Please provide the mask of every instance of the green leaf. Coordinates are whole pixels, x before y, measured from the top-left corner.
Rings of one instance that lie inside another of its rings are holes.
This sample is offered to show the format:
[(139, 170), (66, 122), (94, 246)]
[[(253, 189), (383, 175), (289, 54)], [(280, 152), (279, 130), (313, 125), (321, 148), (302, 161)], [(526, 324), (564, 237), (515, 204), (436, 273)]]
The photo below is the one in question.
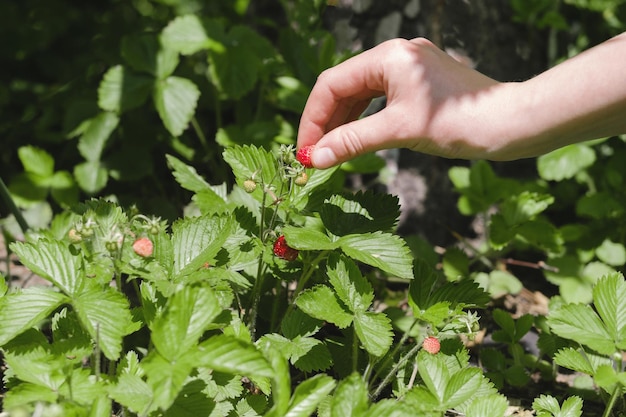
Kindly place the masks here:
[(77, 147), (81, 155), (89, 162), (95, 162), (100, 160), (102, 153), (111, 134), (117, 127), (119, 123), (119, 117), (113, 112), (106, 111), (101, 113), (89, 120), (85, 130), (79, 140)]
[(614, 273), (600, 279), (593, 288), (593, 298), (595, 307), (603, 321), (610, 336), (616, 343), (623, 344), (626, 340), (626, 283), (621, 273)]
[(218, 335), (212, 337), (201, 343), (198, 347), (198, 352), (194, 355), (196, 366), (204, 366), (224, 373), (245, 375), (252, 378), (273, 377), (275, 374), (274, 370), (270, 364), (260, 351), (253, 345), (242, 341), (231, 336), (223, 335)]
[(288, 410), (284, 417), (309, 417), (316, 409), (319, 404), (334, 388), (336, 384), (335, 380), (329, 375), (319, 374), (298, 384), (290, 401)]
[(354, 327), (357, 335), (367, 352), (376, 357), (382, 357), (389, 349), (393, 341), (393, 333), (390, 319), (384, 313), (356, 311), (354, 318)]
[(247, 26), (238, 25), (231, 28), (227, 34), (221, 33), (211, 35), (219, 37), (219, 44), (213, 43), (209, 51), (209, 75), (217, 89), (231, 99), (239, 99), (252, 90), (256, 84), (263, 66), (263, 60), (270, 59), (275, 55), (273, 48), (269, 41)]
[(314, 318), (330, 322), (341, 328), (347, 328), (352, 322), (353, 316), (342, 307), (332, 289), (324, 285), (318, 285), (310, 289), (301, 292), (295, 301), (296, 305), (307, 314)]
[(122, 350), (122, 338), (132, 331), (132, 318), (128, 301), (122, 294), (115, 289), (110, 287), (103, 289), (95, 287), (73, 298), (72, 304), (81, 323), (98, 345), (106, 357), (111, 360), (117, 360)]
[(21, 262), (33, 272), (55, 284), (60, 289), (68, 295), (73, 296), (79, 293), (83, 290), (85, 283), (82, 261), (81, 257), (77, 255), (73, 255), (66, 244), (60, 241), (52, 240), (45, 238), (41, 238), (35, 243), (29, 243), (15, 242), (11, 244), (11, 250), (19, 256)]
[(207, 190), (210, 186), (201, 175), (198, 174), (195, 168), (184, 163), (176, 157), (168, 154), (166, 157), (167, 162), (170, 169), (177, 182), (184, 188), (190, 191), (197, 193)]
[(55, 201), (59, 203), (63, 207), (69, 208), (69, 207), (74, 205), (78, 202), (79, 194), (77, 185), (71, 173), (67, 171), (57, 171), (50, 179), (51, 194)]
[(596, 254), (600, 260), (611, 266), (620, 266), (626, 264), (626, 249), (623, 244), (619, 243), (614, 243), (609, 239), (605, 239), (602, 243), (596, 250)]
[(282, 228), (282, 232), (291, 247), (300, 250), (333, 250), (338, 246), (336, 242), (331, 241), (331, 238), (321, 231), (307, 227), (301, 227), (287, 226)]
[(469, 275), (469, 258), (461, 249), (452, 247), (446, 250), (445, 254), (444, 254), (442, 263), (445, 276), (451, 281), (457, 281)]
[(347, 235), (340, 238), (337, 242), (346, 255), (364, 263), (378, 268), (392, 275), (405, 279), (413, 279), (412, 256), (410, 250), (404, 241), (398, 236), (387, 233), (379, 232), (354, 235)]
[(172, 225), (172, 239), (174, 254), (174, 273), (179, 276), (183, 276), (198, 270), (207, 262), (214, 264), (215, 257), (222, 247), (232, 232), (235, 224), (232, 218), (225, 216), (221, 217), (208, 215), (205, 215), (200, 217), (183, 219), (176, 222)]
[(105, 74), (98, 88), (98, 104), (101, 109), (117, 113), (121, 113), (128, 110), (141, 106), (147, 99), (152, 91), (154, 80), (150, 77), (135, 74), (127, 68), (121, 65), (117, 65), (109, 69)]
[(582, 414), (582, 410), (583, 402), (579, 397), (575, 396), (570, 397), (565, 400), (562, 407), (559, 406), (557, 399), (552, 396), (543, 394), (534, 400), (532, 406), (535, 411), (538, 412), (538, 415), (543, 415), (542, 413), (546, 412), (555, 417), (580, 417)]
[(0, 331), (0, 346), (4, 345), (18, 335), (31, 328), (37, 325), (61, 305), (69, 300), (62, 294), (47, 288), (31, 287), (18, 292), (10, 293), (3, 297), (0, 297)]
[(327, 276), (337, 295), (342, 302), (354, 313), (361, 311), (366, 311), (370, 306), (374, 298), (374, 291), (370, 283), (363, 276), (355, 263), (350, 259), (344, 256), (339, 257), (335, 255), (329, 258), (327, 269)]
[(540, 177), (546, 180), (559, 181), (571, 178), (581, 171), (589, 167), (595, 162), (596, 158), (594, 150), (590, 147), (584, 144), (572, 144), (559, 149), (537, 158), (537, 167)]
[(616, 350), (615, 345), (611, 336), (605, 325), (591, 307), (587, 305), (575, 304), (565, 304), (550, 313), (548, 317), (548, 323), (553, 332), (564, 338), (574, 340), (595, 350), (599, 353), (609, 355), (613, 354)]
[(323, 322), (308, 315), (299, 309), (292, 309), (283, 319), (281, 323), (281, 330), (283, 335), (289, 339), (293, 339), (299, 336), (307, 337), (316, 334), (322, 326)]
[(522, 193), (510, 196), (500, 205), (500, 211), (506, 223), (509, 227), (523, 223), (534, 218), (554, 202), (554, 197), (547, 194), (543, 194), (527, 191), (523, 191)]
[(216, 406), (215, 402), (207, 394), (204, 390), (205, 384), (200, 380), (196, 379), (186, 383), (172, 404), (164, 414), (164, 417), (195, 417), (203, 415), (211, 415)]
[(334, 393), (331, 402), (331, 406), (330, 417), (360, 416), (367, 411), (369, 401), (367, 388), (364, 381), (358, 373), (353, 373), (347, 378), (341, 381)]
[(147, 415), (158, 409), (167, 410), (174, 402), (183, 388), (193, 368), (197, 365), (194, 361), (194, 355), (188, 355), (180, 357), (177, 361), (173, 362), (168, 361), (153, 350), (141, 363), (147, 377), (147, 383), (152, 393), (152, 398), (147, 408), (141, 411), (140, 415)]
[(208, 48), (211, 42), (202, 23), (198, 17), (194, 15), (180, 16), (171, 21), (161, 34), (161, 41), (165, 47), (179, 52), (184, 55), (190, 55), (202, 50)]
[(198, 87), (189, 79), (174, 76), (170, 76), (156, 82), (153, 98), (154, 103), (160, 117), (168, 131), (174, 136), (180, 136), (188, 126), (194, 114), (200, 94)]
[(88, 161), (83, 163), (79, 164), (74, 167), (74, 176), (80, 188), (89, 194), (95, 194), (101, 190), (106, 186), (108, 178), (108, 173), (106, 168), (98, 161)]
[(327, 369), (332, 365), (332, 357), (325, 343), (317, 339), (310, 337), (298, 337), (293, 340), (294, 348), (294, 352), (291, 357), (292, 362), (298, 370), (308, 373), (315, 371), (319, 371)]
[(53, 175), (54, 171), (54, 159), (49, 153), (42, 149), (32, 146), (23, 146), (18, 149), (18, 156), (24, 168), (24, 171), (43, 177), (49, 177)]
[(299, 114), (303, 111), (310, 89), (309, 87), (296, 78), (288, 76), (281, 76), (274, 79), (275, 85), (272, 91), (272, 100), (278, 108), (290, 111)]
[(509, 405), (507, 399), (502, 395), (492, 394), (485, 396), (477, 396), (470, 404), (465, 411), (465, 417), (499, 417), (504, 416)]
[(334, 195), (325, 201), (320, 211), (320, 217), (328, 230), (336, 236), (342, 236), (350, 234), (358, 234), (381, 231), (392, 231), (396, 225), (399, 215), (399, 206), (397, 197), (386, 194), (379, 194), (371, 192), (359, 192), (352, 195)]
[(3, 404), (3, 410), (12, 410), (30, 406), (32, 404), (41, 402), (56, 403), (58, 400), (58, 393), (54, 390), (44, 386), (31, 383), (20, 383), (12, 387), (4, 393)]
[[(236, 178), (237, 183), (241, 184), (248, 179), (254, 177), (260, 180), (259, 182), (268, 185), (280, 186), (277, 173), (277, 157), (265, 149), (253, 146), (245, 145), (226, 148), (223, 153), (224, 160), (231, 168)], [(262, 198), (262, 191), (259, 186), (252, 194), (259, 202)]]
[(600, 191), (592, 194), (584, 195), (576, 202), (576, 212), (579, 216), (588, 217), (594, 219), (621, 218), (624, 214), (624, 205), (619, 201), (609, 192)]
[(121, 54), (128, 64), (136, 71), (148, 73), (160, 79), (164, 78), (172, 74), (179, 62), (177, 51), (162, 46), (161, 41), (157, 36), (151, 33), (142, 33), (126, 36), (122, 39)]
[(476, 392), (481, 386), (483, 377), (480, 370), (477, 368), (464, 368), (452, 375), (444, 391), (443, 400), (448, 408), (454, 408), (468, 400), (477, 393)]
[(450, 379), (449, 372), (445, 362), (441, 355), (433, 355), (421, 349), (417, 357), (418, 371), (424, 383), (432, 395), (433, 394), (441, 404), (442, 403), (448, 383)]
[(163, 312), (151, 324), (152, 333), (151, 338), (156, 348), (165, 359), (173, 362), (195, 345), (208, 326), (222, 310), (214, 293), (208, 286), (185, 286), (170, 297)]

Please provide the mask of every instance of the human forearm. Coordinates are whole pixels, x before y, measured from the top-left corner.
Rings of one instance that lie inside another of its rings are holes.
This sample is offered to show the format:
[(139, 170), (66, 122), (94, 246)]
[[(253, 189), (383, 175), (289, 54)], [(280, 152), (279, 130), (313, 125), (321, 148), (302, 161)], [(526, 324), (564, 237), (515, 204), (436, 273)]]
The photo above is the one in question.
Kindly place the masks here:
[(486, 150), (486, 158), (497, 160), (507, 160), (539, 155), (571, 143), (620, 134), (626, 132), (626, 34), (622, 34), (575, 57), (566, 61), (543, 73), (527, 81), (507, 85), (511, 113), (504, 112), (510, 120), (501, 120), (496, 122), (492, 140), (492, 147)]

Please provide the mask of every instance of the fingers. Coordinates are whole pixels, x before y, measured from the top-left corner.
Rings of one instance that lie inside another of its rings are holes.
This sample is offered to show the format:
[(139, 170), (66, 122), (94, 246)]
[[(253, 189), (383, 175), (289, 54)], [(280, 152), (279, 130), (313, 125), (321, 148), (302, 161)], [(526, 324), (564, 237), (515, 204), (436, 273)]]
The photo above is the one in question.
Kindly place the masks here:
[(345, 123), (356, 119), (367, 106), (371, 99), (384, 94), (382, 71), (378, 69), (377, 61), (371, 57), (378, 52), (370, 50), (354, 57), (334, 67), (323, 72), (319, 77), (310, 94), (303, 112), (298, 132), (298, 147), (313, 145), (327, 132)]
[(394, 139), (396, 135), (391, 132), (393, 126), (397, 127), (400, 121), (390, 117), (390, 111), (386, 109), (365, 118), (341, 125), (327, 133), (316, 143), (311, 157), (313, 165), (317, 168), (324, 169), (352, 159), (360, 155), (386, 148), (401, 146), (400, 142)]

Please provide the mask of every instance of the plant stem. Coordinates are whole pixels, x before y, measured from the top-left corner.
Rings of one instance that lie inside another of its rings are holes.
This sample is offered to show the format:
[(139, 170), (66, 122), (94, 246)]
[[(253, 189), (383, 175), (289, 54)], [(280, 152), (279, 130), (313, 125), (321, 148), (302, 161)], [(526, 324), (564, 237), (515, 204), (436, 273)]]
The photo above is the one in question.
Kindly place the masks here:
[(418, 319), (414, 319), (413, 323), (411, 325), (408, 330), (404, 333), (401, 339), (395, 346), (392, 352), (388, 354), (382, 366), (380, 366), (378, 371), (373, 375), (372, 382), (378, 378), (380, 374), (385, 368), (393, 358), (403, 345), (409, 337), (410, 333), (413, 328), (419, 321)]
[(609, 417), (611, 414), (613, 408), (617, 400), (620, 396), (621, 390), (619, 386), (616, 386), (612, 394), (609, 402), (602, 416), (603, 417)]
[(195, 116), (191, 118), (191, 123), (200, 141), (202, 146), (205, 151), (210, 151), (206, 137), (202, 129)]
[[(252, 291), (252, 303), (248, 312), (248, 316), (247, 320), (252, 340), (255, 341), (256, 323), (261, 294), (262, 282), (265, 266), (263, 259), (263, 254), (261, 253), (258, 260), (257, 274)], [(261, 210), (261, 214), (259, 234), (262, 244), (265, 244), (264, 222), (265, 224), (265, 206), (267, 198), (267, 194), (264, 192), (262, 197)]]
[(422, 345), (416, 344), (405, 356), (401, 358), (398, 362), (391, 370), (377, 387), (373, 394), (370, 395), (370, 399), (373, 401), (379, 396), (382, 391), (389, 383), (391, 379), (406, 362), (418, 352)]
[(29, 227), (26, 221), (21, 212), (17, 207), (15, 203), (10, 194), (10, 193), (3, 180), (0, 177), (0, 195), (4, 201), (7, 206), (9, 210), (14, 216), (24, 235), (29, 228)]
[(358, 350), (359, 345), (356, 330), (353, 325), (353, 329), (352, 336), (353, 334), (352, 349), (352, 372), (356, 372), (358, 367), (358, 358), (359, 348)]
[(321, 251), (318, 255), (309, 265), (307, 270), (304, 273), (298, 282), (296, 288), (293, 293), (292, 298), (292, 302), (288, 306), (285, 316), (287, 316), (293, 309), (295, 305), (293, 302), (297, 297), (299, 293), (303, 290), (306, 284), (310, 278), (320, 262), (326, 257), (329, 251)]

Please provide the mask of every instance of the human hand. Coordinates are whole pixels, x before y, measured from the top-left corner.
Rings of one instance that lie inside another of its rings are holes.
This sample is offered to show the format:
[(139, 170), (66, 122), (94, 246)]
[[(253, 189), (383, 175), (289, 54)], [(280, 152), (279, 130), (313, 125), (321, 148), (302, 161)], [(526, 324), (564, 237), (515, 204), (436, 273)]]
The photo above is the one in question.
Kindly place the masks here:
[[(490, 111), (499, 100), (493, 100), (496, 87), (505, 86), (460, 63), (425, 39), (420, 38), (412, 40), (396, 39), (381, 44), (323, 72), (311, 92), (301, 118), (298, 134), (298, 147), (316, 145), (312, 154), (313, 165), (318, 168), (327, 168), (368, 152), (389, 148), (408, 148), (416, 151), (453, 158), (481, 158), (491, 145), (487, 134)], [(384, 95), (387, 100), (386, 107), (378, 113), (361, 119), (357, 119), (372, 99)]]

